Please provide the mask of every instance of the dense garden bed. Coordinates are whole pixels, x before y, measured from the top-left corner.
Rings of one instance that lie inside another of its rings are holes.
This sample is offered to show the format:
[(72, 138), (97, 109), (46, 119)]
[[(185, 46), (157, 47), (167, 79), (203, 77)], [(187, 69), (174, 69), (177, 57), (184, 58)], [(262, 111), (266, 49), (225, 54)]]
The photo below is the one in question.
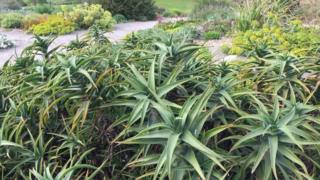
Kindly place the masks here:
[[(13, 65), (6, 65), (1, 72), (1, 147), (1, 164), (5, 167), (2, 172), (3, 177), (27, 178), (54, 177), (110, 177), (117, 178), (152, 177), (209, 178), (236, 177), (243, 178), (253, 175), (258, 178), (273, 177), (319, 177), (318, 171), (319, 107), (319, 61), (315, 58), (298, 58), (285, 53), (276, 53), (249, 62), (213, 65), (203, 54), (202, 48), (191, 43), (190, 37), (177, 32), (171, 35), (162, 30), (149, 30), (132, 34), (123, 44), (111, 45), (97, 36), (93, 36), (85, 41), (76, 41), (67, 46), (68, 51), (64, 54), (46, 49), (52, 39), (38, 39), (33, 46), (26, 49)], [(314, 75), (305, 77), (306, 73)]]
[(36, 35), (60, 35), (69, 33), (81, 28), (88, 28), (94, 25), (106, 30), (110, 30), (115, 23), (110, 12), (103, 9), (101, 5), (96, 5), (80, 4), (73, 7), (66, 6), (62, 6), (51, 14), (43, 14), (32, 12), (25, 12), (21, 11), (3, 14), (0, 16), (1, 27), (6, 28), (22, 28)]
[[(24, 50), (14, 63), (8, 62), (0, 71), (0, 154), (1, 178), (7, 179), (186, 179), (320, 179), (320, 164), (319, 143), (320, 133), (320, 58), (318, 33), (313, 29), (306, 29), (297, 21), (281, 18), (289, 12), (280, 12), (277, 6), (266, 6), (278, 20), (261, 15), (266, 9), (262, 8), (255, 16), (257, 4), (253, 3), (246, 15), (238, 17), (235, 24), (230, 24), (222, 19), (206, 26), (208, 39), (216, 36), (217, 30), (222, 35), (230, 33), (236, 37), (231, 49), (239, 49), (240, 54), (249, 56), (246, 61), (239, 61), (212, 63), (212, 57), (206, 48), (193, 43), (194, 38), (199, 38), (198, 20), (162, 24), (153, 29), (136, 32), (127, 36), (122, 43), (111, 44), (97, 24), (91, 28), (86, 38), (75, 40), (61, 50), (47, 48), (54, 41), (53, 37), (36, 37), (34, 44)], [(84, 17), (80, 26), (85, 27), (87, 22)], [(64, 12), (63, 17), (73, 16)], [(291, 3), (284, 6), (292, 8)]]

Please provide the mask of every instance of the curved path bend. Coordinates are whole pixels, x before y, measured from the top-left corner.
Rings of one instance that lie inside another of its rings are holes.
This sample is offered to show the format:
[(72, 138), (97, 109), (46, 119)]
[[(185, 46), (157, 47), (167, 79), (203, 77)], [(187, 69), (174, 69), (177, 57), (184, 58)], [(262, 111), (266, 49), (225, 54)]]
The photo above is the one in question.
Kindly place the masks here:
[[(0, 68), (8, 59), (13, 58), (15, 54), (20, 54), (24, 48), (32, 44), (33, 40), (33, 35), (19, 29), (8, 30), (0, 29), (0, 34), (6, 35), (8, 39), (13, 41), (15, 43), (15, 47), (7, 49), (0, 49)], [(106, 35), (111, 42), (118, 42), (122, 39), (128, 34), (135, 31), (153, 28), (159, 21), (147, 21), (145, 22), (134, 22), (120, 23), (115, 25), (113, 31), (107, 33)], [(79, 30), (70, 34), (59, 36), (52, 44), (53, 48), (59, 45), (67, 45), (70, 41), (75, 40), (78, 35), (80, 37), (87, 33), (87, 30)]]

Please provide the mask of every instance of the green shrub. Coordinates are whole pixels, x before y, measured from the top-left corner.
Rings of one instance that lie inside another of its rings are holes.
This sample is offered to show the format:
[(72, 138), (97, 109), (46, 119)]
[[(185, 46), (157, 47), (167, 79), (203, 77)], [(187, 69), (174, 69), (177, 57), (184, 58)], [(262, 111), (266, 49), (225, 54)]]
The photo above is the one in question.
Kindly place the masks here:
[(227, 44), (223, 44), (221, 47), (221, 51), (225, 54), (229, 54), (230, 52), (231, 47), (228, 45)]
[(209, 32), (205, 32), (204, 35), (204, 39), (207, 40), (215, 40), (220, 39), (222, 35), (221, 32), (215, 31), (207, 31)]
[(249, 30), (253, 28), (259, 27), (268, 21), (270, 17), (269, 15), (266, 14), (271, 14), (275, 17), (272, 18), (284, 21), (291, 20), (291, 17), (295, 17), (293, 15), (293, 9), (295, 9), (297, 5), (298, 0), (272, 0), (268, 1), (262, 0), (248, 0), (246, 1), (240, 5), (239, 14), (236, 18), (237, 25), (237, 29), (241, 31), (245, 31)]
[(229, 20), (224, 20), (220, 21), (209, 21), (205, 23), (202, 25), (203, 31), (207, 32), (210, 31), (216, 31), (220, 32), (224, 35), (231, 31), (233, 27), (233, 21)]
[(170, 31), (172, 32), (176, 31), (176, 29), (187, 27), (198, 26), (198, 22), (196, 21), (190, 20), (186, 20), (188, 21), (181, 21), (171, 22), (161, 23), (157, 25), (157, 27), (170, 32)]
[(168, 10), (169, 9), (166, 10), (162, 12), (162, 16), (167, 17), (173, 17), (180, 16), (184, 16), (187, 15), (179, 10), (174, 9)]
[(110, 43), (110, 42), (106, 36), (105, 37), (106, 30), (102, 28), (98, 25), (94, 25), (89, 28), (89, 33), (90, 39), (91, 39), (93, 43), (104, 44)]
[(10, 13), (5, 15), (3, 15), (5, 16), (1, 18), (1, 27), (6, 28), (20, 28), (22, 24), (23, 16), (21, 14), (15, 13)]
[(197, 60), (198, 61), (205, 61), (209, 62), (212, 61), (213, 57), (213, 56), (209, 49), (204, 47), (200, 49), (199, 50), (196, 54), (195, 52), (195, 56)]
[(113, 16), (113, 19), (118, 23), (122, 23), (127, 21), (127, 18), (123, 15), (121, 14), (117, 14)]
[(37, 13), (44, 14), (50, 14), (54, 12), (55, 10), (53, 6), (42, 4), (38, 5), (34, 7), (33, 6), (33, 11)]
[[(204, 32), (204, 36), (206, 40), (206, 37), (210, 39), (211, 38), (215, 39), (219, 39), (224, 36), (231, 33), (233, 29), (234, 25), (233, 26), (233, 21), (229, 20), (223, 20), (219, 21), (209, 21), (203, 24), (202, 27), (202, 28)], [(215, 36), (212, 34), (216, 34), (216, 37), (208, 37), (211, 36)], [(219, 34), (220, 32), (220, 36), (219, 38)], [(216, 33), (213, 33), (214, 32)]]
[(30, 29), (29, 27), (29, 31), (36, 35), (42, 35), (40, 36), (47, 35), (52, 35), (50, 34), (59, 35), (66, 34), (72, 32), (76, 30), (76, 25), (72, 21), (68, 20), (61, 16), (55, 15), (51, 15), (43, 22), (39, 24), (35, 25), (33, 25)]
[(200, 0), (196, 2), (198, 3), (197, 4), (193, 10), (191, 16), (193, 19), (208, 20), (216, 20), (220, 21), (221, 20), (232, 19), (236, 16), (235, 15), (233, 8), (235, 6), (232, 0)]
[(154, 4), (154, 0), (127, 0), (125, 1), (121, 0), (102, 0), (104, 7), (114, 14), (123, 14), (127, 19), (142, 20), (151, 20), (155, 18), (156, 16), (156, 7)]
[(95, 4), (90, 5), (86, 3), (85, 4), (77, 5), (70, 11), (63, 12), (63, 16), (67, 19), (68, 19), (74, 22), (81, 28), (88, 28), (91, 26), (95, 24), (101, 26), (101, 28), (109, 29), (113, 26), (114, 22), (114, 21), (110, 12), (103, 9), (101, 5)]
[(198, 22), (196, 21), (175, 21), (177, 22), (172, 22), (162, 23), (158, 24), (157, 27), (164, 30), (169, 33), (176, 34), (177, 34), (177, 36), (181, 35), (183, 36), (185, 35), (189, 37), (190, 38), (195, 38), (193, 39), (199, 38), (201, 34), (199, 29), (197, 28), (198, 24)]
[(254, 0), (250, 0), (246, 3), (243, 3), (241, 7), (240, 5), (240, 10), (239, 15), (237, 18), (237, 29), (241, 31), (245, 31), (251, 29), (252, 27), (253, 29), (255, 24), (259, 24), (263, 23), (263, 18), (265, 11), (266, 6), (268, 6), (269, 5), (265, 2), (261, 0), (253, 1)]

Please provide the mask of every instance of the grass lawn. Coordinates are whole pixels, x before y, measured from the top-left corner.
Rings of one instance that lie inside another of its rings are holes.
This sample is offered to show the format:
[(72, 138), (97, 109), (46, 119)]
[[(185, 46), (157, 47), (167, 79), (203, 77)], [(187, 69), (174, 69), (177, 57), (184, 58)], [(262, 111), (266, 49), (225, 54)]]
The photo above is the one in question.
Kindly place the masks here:
[(177, 10), (186, 13), (190, 13), (195, 5), (197, 0), (155, 0), (157, 6), (171, 10)]

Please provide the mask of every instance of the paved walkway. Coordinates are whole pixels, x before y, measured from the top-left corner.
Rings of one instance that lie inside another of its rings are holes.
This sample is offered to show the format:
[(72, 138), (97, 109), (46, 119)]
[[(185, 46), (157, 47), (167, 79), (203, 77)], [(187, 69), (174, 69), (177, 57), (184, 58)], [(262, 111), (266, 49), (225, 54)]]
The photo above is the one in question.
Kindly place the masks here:
[[(6, 34), (7, 38), (15, 42), (15, 47), (7, 49), (0, 50), (0, 68), (8, 59), (13, 58), (15, 54), (20, 54), (24, 48), (32, 44), (33, 40), (33, 35), (25, 32), (19, 29), (8, 30), (0, 29), (0, 34)], [(116, 24), (112, 32), (107, 32), (107, 36), (111, 42), (117, 42), (124, 38), (128, 34), (132, 32), (145, 29), (149, 29), (155, 26), (159, 21), (147, 21), (145, 22), (134, 22), (122, 23)], [(80, 37), (86, 33), (87, 33), (87, 30), (80, 30), (74, 32), (70, 34), (60, 36), (52, 43), (52, 47), (55, 47), (59, 45), (66, 45), (71, 41), (76, 39), (77, 35)]]

